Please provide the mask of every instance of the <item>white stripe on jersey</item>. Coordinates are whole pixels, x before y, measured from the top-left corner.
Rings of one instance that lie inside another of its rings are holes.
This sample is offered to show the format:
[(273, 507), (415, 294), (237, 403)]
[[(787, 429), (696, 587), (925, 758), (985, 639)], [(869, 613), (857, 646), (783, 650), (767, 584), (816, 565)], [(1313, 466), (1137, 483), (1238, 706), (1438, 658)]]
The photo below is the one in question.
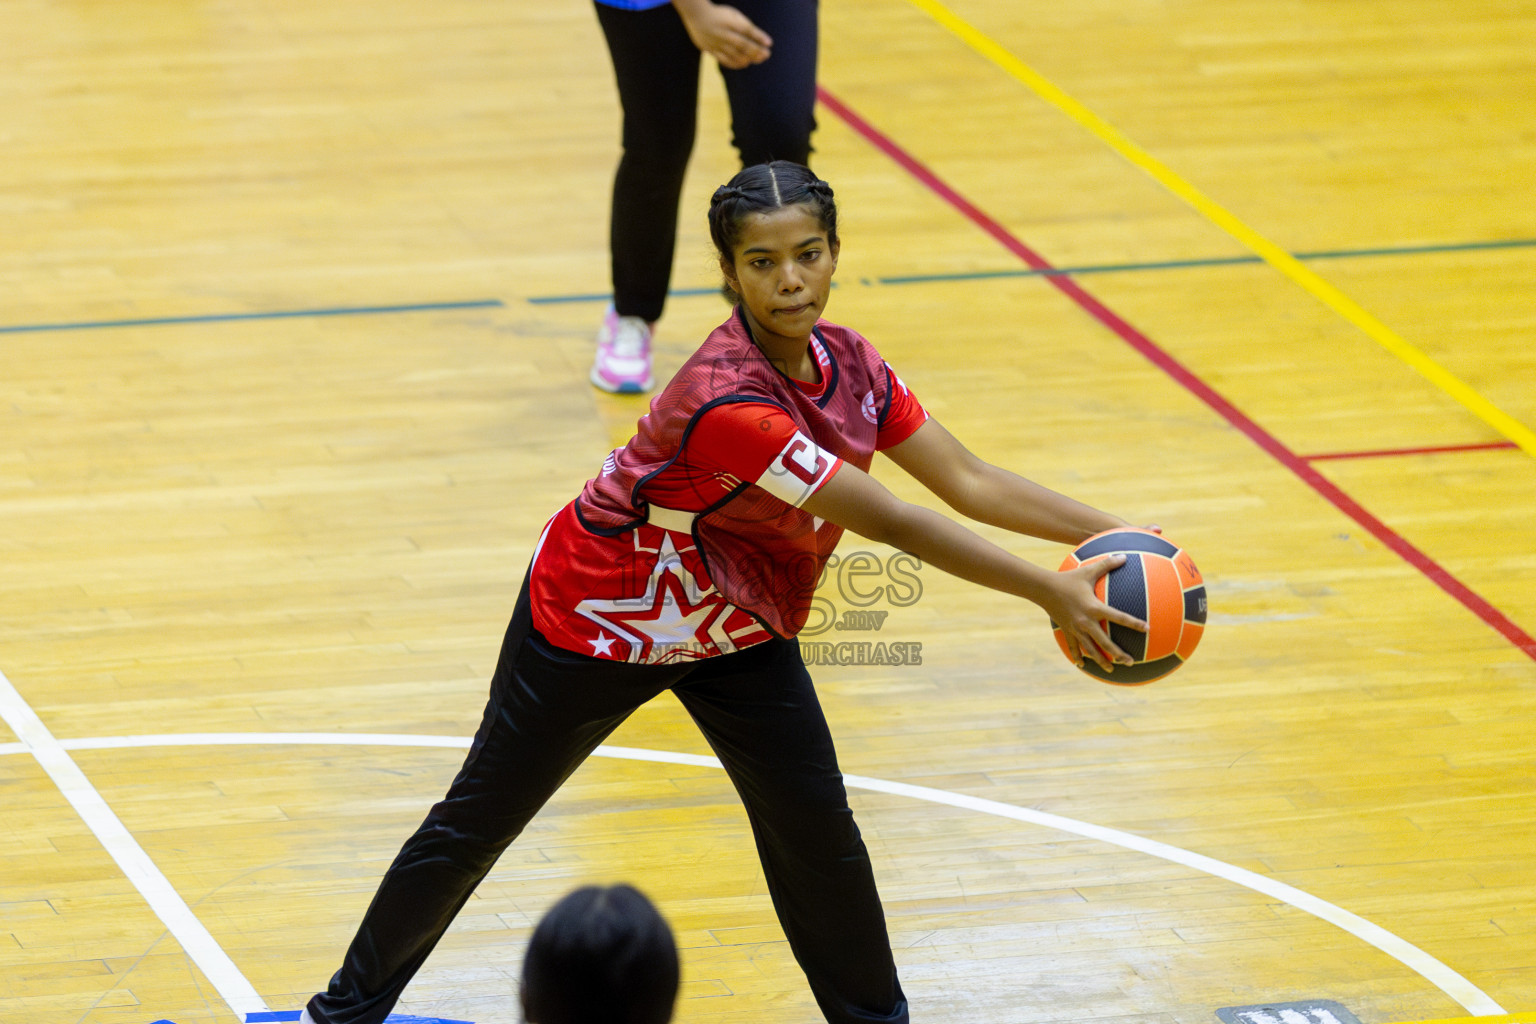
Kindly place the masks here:
[(840, 462), (837, 456), (820, 448), (803, 433), (798, 430), (755, 483), (771, 494), (797, 508), (823, 485)]

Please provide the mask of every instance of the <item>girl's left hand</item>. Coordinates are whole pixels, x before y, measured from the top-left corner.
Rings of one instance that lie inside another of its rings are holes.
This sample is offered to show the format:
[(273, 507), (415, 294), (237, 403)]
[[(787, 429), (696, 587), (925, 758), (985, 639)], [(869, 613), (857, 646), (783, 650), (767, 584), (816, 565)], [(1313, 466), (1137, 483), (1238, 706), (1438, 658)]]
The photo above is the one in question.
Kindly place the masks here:
[(1101, 601), (1094, 592), (1094, 585), (1099, 578), (1124, 563), (1124, 554), (1094, 560), (1074, 569), (1057, 574), (1058, 584), (1053, 595), (1041, 604), (1052, 619), (1062, 630), (1071, 660), (1080, 667), (1085, 656), (1107, 671), (1112, 671), (1113, 664), (1133, 665), (1133, 659), (1116, 645), (1110, 637), (1105, 620), (1145, 632), (1148, 624)]

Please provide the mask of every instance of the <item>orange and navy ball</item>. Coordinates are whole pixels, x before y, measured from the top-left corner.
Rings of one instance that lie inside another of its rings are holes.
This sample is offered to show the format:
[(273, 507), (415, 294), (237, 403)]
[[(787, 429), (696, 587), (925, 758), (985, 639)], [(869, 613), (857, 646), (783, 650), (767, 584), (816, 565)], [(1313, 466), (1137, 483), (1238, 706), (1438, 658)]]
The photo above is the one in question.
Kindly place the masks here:
[[(1114, 623), (1106, 624), (1112, 641), (1135, 660), (1134, 665), (1117, 665), (1108, 673), (1086, 656), (1081, 670), (1105, 682), (1122, 685), (1139, 685), (1164, 677), (1178, 668), (1191, 656), (1203, 634), (1207, 615), (1207, 601), (1203, 579), (1188, 552), (1159, 534), (1137, 528), (1115, 528), (1090, 537), (1069, 554), (1059, 568), (1064, 571), (1116, 554), (1126, 554), (1125, 563), (1097, 580), (1096, 595), (1107, 604), (1149, 623), (1145, 633)], [(1068, 649), (1062, 630), (1053, 622), (1053, 633), (1064, 654)]]

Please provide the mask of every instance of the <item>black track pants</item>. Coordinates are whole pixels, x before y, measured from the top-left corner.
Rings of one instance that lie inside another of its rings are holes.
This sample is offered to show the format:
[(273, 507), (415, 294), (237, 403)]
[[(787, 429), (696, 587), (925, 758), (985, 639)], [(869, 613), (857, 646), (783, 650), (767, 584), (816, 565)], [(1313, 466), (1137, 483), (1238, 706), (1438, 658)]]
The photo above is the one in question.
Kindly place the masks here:
[(525, 588), (506, 636), (483, 720), (459, 775), (391, 864), (329, 989), (311, 999), (307, 1010), (321, 1024), (381, 1024), (475, 887), (558, 787), (633, 710), (668, 688), (675, 692), (725, 767), (746, 808), (774, 907), (820, 1007), (830, 1024), (909, 1021), (868, 856), (848, 804), (829, 731), (795, 640), (773, 640), (733, 654), (672, 666), (638, 666), (587, 657), (556, 648), (532, 629)]

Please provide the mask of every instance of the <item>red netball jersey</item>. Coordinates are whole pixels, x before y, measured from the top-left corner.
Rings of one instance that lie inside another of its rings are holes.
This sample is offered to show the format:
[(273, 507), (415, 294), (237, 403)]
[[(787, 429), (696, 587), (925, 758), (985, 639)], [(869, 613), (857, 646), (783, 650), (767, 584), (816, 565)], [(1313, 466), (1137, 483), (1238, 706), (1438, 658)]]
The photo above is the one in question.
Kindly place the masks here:
[(804, 624), (820, 574), (843, 531), (813, 517), (799, 507), (847, 462), (867, 471), (874, 452), (905, 441), (928, 417), (917, 400), (865, 339), (846, 328), (821, 320), (810, 339), (821, 377), (816, 383), (796, 382), (773, 368), (753, 342), (739, 310), (713, 333), (655, 398), (629, 443), (609, 454), (599, 475), (548, 523), (534, 556), (530, 589), (535, 626), (555, 645), (587, 655), (637, 663), (667, 663), (727, 653), (777, 636), (793, 636)]

